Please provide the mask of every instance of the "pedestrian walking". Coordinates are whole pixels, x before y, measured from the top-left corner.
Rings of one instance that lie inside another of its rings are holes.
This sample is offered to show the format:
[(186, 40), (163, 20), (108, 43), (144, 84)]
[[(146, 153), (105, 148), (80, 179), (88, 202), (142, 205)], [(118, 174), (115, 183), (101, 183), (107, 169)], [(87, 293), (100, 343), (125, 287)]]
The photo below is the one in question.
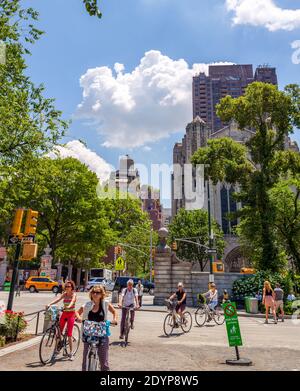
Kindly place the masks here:
[(267, 324), (268, 322), (269, 310), (270, 308), (272, 312), (274, 317), (274, 323), (277, 324), (277, 321), (275, 309), (275, 295), (274, 290), (273, 290), (269, 281), (265, 281), (264, 283), (263, 294), (263, 298), (262, 302), (265, 306), (266, 312), (265, 311), (266, 318), (265, 323)]
[[(79, 309), (76, 315), (78, 320), (83, 323), (83, 333), (84, 331), (84, 322), (87, 321), (101, 323), (106, 322), (108, 313), (108, 311), (112, 313), (113, 317), (112, 324), (117, 324), (117, 312), (114, 308), (111, 303), (106, 300), (106, 293), (104, 287), (100, 285), (96, 285), (89, 291), (89, 296), (90, 300)], [(109, 351), (109, 338), (110, 337), (106, 336), (101, 338), (101, 342), (97, 346), (99, 359), (100, 361), (101, 371), (109, 371), (108, 353)], [(82, 371), (86, 371), (86, 367), (88, 351), (89, 346), (88, 342), (84, 342), (83, 356), (82, 365)]]
[(143, 286), (141, 280), (139, 280), (137, 286), (136, 284), (136, 288), (138, 293), (138, 299), (139, 305), (141, 308), (142, 304), (142, 300), (144, 287)]
[(64, 288), (64, 284), (63, 277), (61, 277), (58, 281), (58, 291), (57, 289), (56, 295), (57, 297), (57, 294), (62, 294)]
[(277, 315), (278, 308), (280, 308), (281, 314), (281, 319), (283, 323), (284, 321), (284, 305), (283, 301), (284, 295), (284, 291), (281, 289), (280, 284), (277, 283), (275, 289), (274, 288), (275, 298), (275, 311)]

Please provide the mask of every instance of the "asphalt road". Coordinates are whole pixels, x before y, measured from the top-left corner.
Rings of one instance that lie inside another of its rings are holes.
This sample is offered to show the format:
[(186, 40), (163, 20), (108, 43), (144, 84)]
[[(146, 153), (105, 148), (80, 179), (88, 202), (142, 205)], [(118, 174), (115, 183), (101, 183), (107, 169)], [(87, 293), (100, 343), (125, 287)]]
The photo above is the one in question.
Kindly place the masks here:
[[(233, 369), (225, 364), (226, 359), (234, 358), (234, 349), (228, 347), (227, 337), (225, 325), (219, 326), (212, 324), (200, 328), (194, 323), (191, 331), (187, 334), (178, 331), (171, 337), (165, 337), (163, 333), (163, 321), (166, 314), (158, 312), (141, 311), (136, 313), (135, 329), (130, 332), (130, 343), (128, 347), (122, 347), (118, 338), (119, 334), (119, 327), (112, 328), (112, 335), (110, 339), (110, 370), (128, 371), (133, 370), (190, 370), (194, 371), (209, 370), (221, 371)], [(240, 348), (241, 357), (245, 357), (253, 360), (253, 366), (246, 368), (241, 367), (234, 370), (300, 370), (300, 325), (295, 323), (291, 320), (287, 320), (283, 323), (280, 322), (276, 325), (272, 323), (265, 325), (263, 319), (239, 318), (244, 346)], [(43, 366), (39, 363), (38, 352), (38, 344), (29, 348), (0, 357), (0, 370), (41, 371), (50, 371), (61, 370), (65, 371), (81, 369), (81, 360), (82, 346), (73, 362), (61, 357), (52, 365)], [(44, 304), (48, 294), (37, 294), (34, 301)], [(27, 309), (34, 308), (32, 298), (26, 305)], [(86, 295), (82, 294), (81, 300), (86, 301)], [(23, 301), (28, 301), (24, 294)]]

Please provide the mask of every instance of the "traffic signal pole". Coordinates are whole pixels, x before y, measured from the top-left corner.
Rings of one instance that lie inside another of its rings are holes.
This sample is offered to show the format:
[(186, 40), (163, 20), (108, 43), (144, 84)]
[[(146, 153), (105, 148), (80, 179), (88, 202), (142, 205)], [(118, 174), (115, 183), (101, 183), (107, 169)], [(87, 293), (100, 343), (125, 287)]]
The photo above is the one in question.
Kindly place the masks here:
[(14, 296), (16, 281), (17, 281), (18, 271), (19, 261), (21, 249), (21, 242), (19, 241), (16, 246), (15, 257), (14, 262), (12, 279), (10, 289), (7, 307), (7, 310), (12, 310)]
[[(207, 189), (208, 207), (208, 221), (209, 247), (210, 251), (213, 247), (213, 242), (211, 224), (211, 211), (210, 192), (210, 181), (208, 177), (207, 184)], [(213, 256), (211, 252), (210, 255), (210, 269), (209, 282), (214, 282), (213, 265)]]

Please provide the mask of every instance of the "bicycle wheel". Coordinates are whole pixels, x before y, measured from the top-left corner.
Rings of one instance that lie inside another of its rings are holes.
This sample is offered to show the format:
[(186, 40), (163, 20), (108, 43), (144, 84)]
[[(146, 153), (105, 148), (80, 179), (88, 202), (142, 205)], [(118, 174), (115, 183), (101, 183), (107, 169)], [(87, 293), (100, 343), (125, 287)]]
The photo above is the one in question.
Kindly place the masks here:
[(163, 325), (164, 332), (166, 336), (170, 336), (172, 333), (175, 325), (174, 324), (173, 314), (168, 314), (165, 318), (164, 323), (164, 327)]
[(88, 362), (87, 371), (97, 371), (98, 369), (98, 356), (96, 352), (92, 350), (92, 349), (90, 346), (88, 353)]
[(125, 322), (125, 336), (124, 343), (126, 347), (128, 344), (128, 340), (130, 328), (129, 321), (129, 311), (127, 311)]
[(76, 324), (74, 324), (72, 334), (72, 353), (70, 350), (68, 337), (67, 336), (66, 343), (66, 350), (68, 354), (70, 354), (74, 355), (77, 353), (80, 343), (80, 329), (78, 325)]
[(224, 323), (225, 319), (224, 314), (221, 314), (221, 306), (220, 308), (219, 306), (215, 308), (214, 313), (214, 317), (213, 315), (214, 320), (217, 325), (222, 325)]
[(195, 315), (195, 320), (198, 326), (201, 327), (204, 325), (207, 319), (207, 313), (205, 309), (206, 308), (200, 307), (196, 310)]
[(183, 313), (183, 318), (181, 322), (181, 327), (184, 333), (186, 333), (190, 331), (192, 326), (192, 317), (190, 313), (190, 312), (187, 311)]
[(57, 331), (55, 327), (50, 327), (52, 328), (47, 329), (42, 338), (40, 343), (39, 350), (39, 356), (41, 363), (45, 365), (50, 362), (51, 362), (55, 354), (57, 346)]

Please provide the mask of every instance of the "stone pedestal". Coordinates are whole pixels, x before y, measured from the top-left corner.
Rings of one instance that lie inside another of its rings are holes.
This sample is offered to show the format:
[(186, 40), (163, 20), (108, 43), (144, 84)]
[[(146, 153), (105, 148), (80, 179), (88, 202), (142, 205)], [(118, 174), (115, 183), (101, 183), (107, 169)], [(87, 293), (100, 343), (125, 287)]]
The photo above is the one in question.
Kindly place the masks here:
[(155, 279), (154, 302), (153, 300), (154, 305), (164, 305), (167, 298), (171, 295), (172, 291), (172, 281), (171, 277), (172, 267), (171, 253), (159, 253), (155, 258), (154, 265)]

